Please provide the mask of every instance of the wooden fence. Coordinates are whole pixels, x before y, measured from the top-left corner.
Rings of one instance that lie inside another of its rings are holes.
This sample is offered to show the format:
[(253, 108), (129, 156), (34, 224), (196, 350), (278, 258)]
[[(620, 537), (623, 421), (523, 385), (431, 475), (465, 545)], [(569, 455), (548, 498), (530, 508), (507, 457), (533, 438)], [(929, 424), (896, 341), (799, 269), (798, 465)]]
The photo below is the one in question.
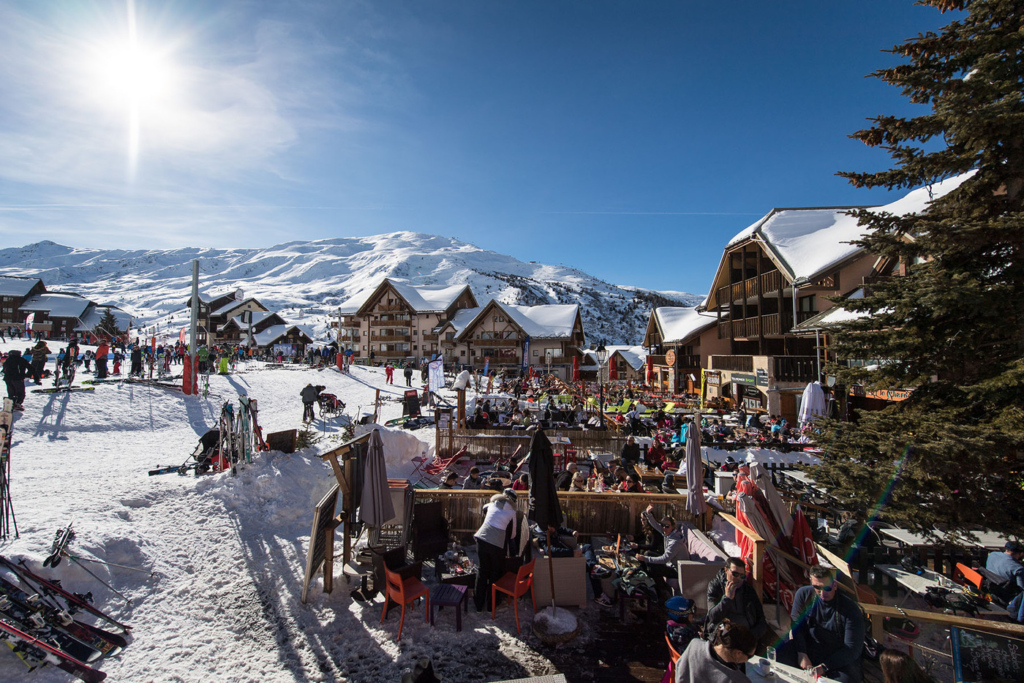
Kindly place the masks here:
[[(506, 458), (520, 446), (525, 450), (529, 448), (532, 435), (524, 430), (493, 430), (457, 429), (451, 432), (443, 430), (438, 433), (437, 446), (438, 457), (446, 458), (465, 447), (469, 457), (481, 460), (498, 460)], [(579, 454), (589, 450), (614, 453), (617, 457), (626, 441), (626, 436), (606, 431), (595, 430), (545, 429), (545, 433), (549, 438), (566, 437)]]
[[(649, 505), (654, 505), (654, 517), (669, 514), (678, 522), (688, 522), (704, 529), (703, 523), (686, 510), (686, 496), (666, 494), (565, 492), (559, 492), (558, 497), (566, 519), (564, 525), (577, 531), (580, 537), (626, 534), (635, 535), (641, 530), (640, 514)], [(451, 532), (459, 537), (460, 541), (468, 542), (483, 520), (482, 507), (495, 492), (484, 490), (458, 490), (416, 489), (414, 503), (440, 501), (443, 505), (444, 516), (449, 522)], [(527, 494), (518, 498), (518, 509), (526, 514), (528, 510)]]

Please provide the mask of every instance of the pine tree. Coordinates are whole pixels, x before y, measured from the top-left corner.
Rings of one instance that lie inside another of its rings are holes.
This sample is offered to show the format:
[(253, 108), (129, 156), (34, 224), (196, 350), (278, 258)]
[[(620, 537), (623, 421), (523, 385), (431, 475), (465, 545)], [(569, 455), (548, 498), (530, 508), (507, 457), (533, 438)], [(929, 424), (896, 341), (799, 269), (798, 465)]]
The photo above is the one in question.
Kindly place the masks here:
[(817, 477), (838, 497), (869, 510), (880, 505), (884, 517), (919, 530), (942, 524), (959, 533), (975, 525), (1018, 535), (1024, 534), (1022, 475), (1024, 436), (1024, 77), (1024, 11), (1019, 0), (925, 0), (919, 3), (958, 15), (938, 33), (924, 33), (891, 49), (903, 63), (871, 74), (900, 88), (913, 104), (929, 106), (929, 112), (913, 117), (880, 116), (852, 137), (889, 153), (894, 167), (878, 173), (840, 173), (858, 187), (912, 188), (971, 173), (955, 190), (933, 201), (926, 212), (899, 217), (863, 211), (855, 212), (870, 229), (860, 245), (906, 271), (866, 286), (863, 298), (844, 301), (843, 306), (862, 315), (837, 330), (833, 348), (841, 359), (880, 360), (875, 369), (836, 368), (841, 383), (858, 382), (874, 388), (915, 388), (910, 398), (878, 412), (861, 411), (855, 422), (828, 424), (828, 451)]
[(112, 340), (120, 336), (124, 332), (118, 328), (117, 320), (110, 308), (106, 308), (99, 322), (93, 330), (93, 334), (100, 338), (108, 338)]

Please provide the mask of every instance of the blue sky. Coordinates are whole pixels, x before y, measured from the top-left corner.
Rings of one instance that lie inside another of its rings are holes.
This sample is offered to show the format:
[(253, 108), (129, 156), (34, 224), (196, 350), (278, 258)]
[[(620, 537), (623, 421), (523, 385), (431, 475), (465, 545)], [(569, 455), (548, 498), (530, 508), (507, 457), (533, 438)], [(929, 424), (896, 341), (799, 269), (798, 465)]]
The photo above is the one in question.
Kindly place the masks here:
[(894, 61), (882, 50), (951, 19), (906, 0), (811, 1), (702, 3), (693, 1), (434, 0), (154, 2), (24, 1), (0, 5), (0, 241), (11, 247), (47, 239), (74, 246), (109, 248), (263, 247), (287, 241), (412, 230), (453, 237), (526, 260), (573, 266), (613, 283), (704, 293), (728, 239), (774, 207), (885, 203), (895, 196), (853, 188), (834, 173), (884, 168), (888, 157), (846, 137), (875, 115), (913, 112), (897, 90), (865, 75)]

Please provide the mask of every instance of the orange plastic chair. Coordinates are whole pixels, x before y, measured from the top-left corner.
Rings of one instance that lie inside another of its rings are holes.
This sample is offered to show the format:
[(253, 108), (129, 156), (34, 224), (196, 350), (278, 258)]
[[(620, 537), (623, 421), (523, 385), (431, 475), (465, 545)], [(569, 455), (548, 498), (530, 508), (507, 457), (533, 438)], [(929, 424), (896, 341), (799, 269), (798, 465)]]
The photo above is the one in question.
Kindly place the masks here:
[(533, 586), (533, 576), (535, 560), (531, 561), (519, 568), (517, 573), (508, 572), (492, 585), (492, 619), (495, 618), (496, 593), (500, 592), (509, 595), (512, 600), (514, 608), (517, 628), (517, 632), (521, 633), (518, 612), (518, 599), (529, 590), (534, 609), (536, 613), (536, 604)]
[(981, 574), (975, 570), (961, 563), (957, 563), (954, 575), (954, 579), (963, 586), (965, 582), (971, 584), (975, 589), (980, 591), (982, 586), (983, 578)]
[(426, 600), (425, 611), (425, 621), (429, 622), (430, 602), (429, 590), (419, 579), (412, 577), (403, 579), (399, 574), (390, 570), (385, 567), (386, 587), (384, 611), (379, 622), (383, 622), (387, 615), (389, 604), (392, 599), (403, 607), (398, 634), (399, 641), (402, 633), (407, 605), (419, 598), (425, 596)]

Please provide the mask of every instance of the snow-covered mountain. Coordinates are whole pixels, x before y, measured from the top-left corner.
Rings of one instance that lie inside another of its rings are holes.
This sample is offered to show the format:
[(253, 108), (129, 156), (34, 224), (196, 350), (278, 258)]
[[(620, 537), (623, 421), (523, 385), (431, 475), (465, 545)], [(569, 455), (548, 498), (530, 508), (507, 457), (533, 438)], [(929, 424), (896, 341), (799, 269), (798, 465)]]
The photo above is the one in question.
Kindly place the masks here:
[(200, 290), (215, 294), (240, 288), (292, 322), (311, 325), (321, 340), (340, 302), (377, 285), (385, 277), (402, 278), (418, 285), (470, 284), (481, 304), (491, 298), (516, 304), (580, 303), (589, 339), (621, 344), (641, 342), (651, 307), (663, 305), (694, 305), (704, 297), (681, 292), (661, 292), (607, 283), (576, 269), (522, 261), (446, 237), (409, 232), (398, 232), (382, 235), (287, 243), (264, 249), (109, 250), (72, 248), (48, 241), (0, 250), (0, 274), (40, 277), (49, 290), (73, 291), (101, 303), (114, 303), (134, 314), (142, 325), (160, 325), (160, 330), (178, 329), (186, 319), (184, 305), (190, 293), (192, 260), (200, 259)]

